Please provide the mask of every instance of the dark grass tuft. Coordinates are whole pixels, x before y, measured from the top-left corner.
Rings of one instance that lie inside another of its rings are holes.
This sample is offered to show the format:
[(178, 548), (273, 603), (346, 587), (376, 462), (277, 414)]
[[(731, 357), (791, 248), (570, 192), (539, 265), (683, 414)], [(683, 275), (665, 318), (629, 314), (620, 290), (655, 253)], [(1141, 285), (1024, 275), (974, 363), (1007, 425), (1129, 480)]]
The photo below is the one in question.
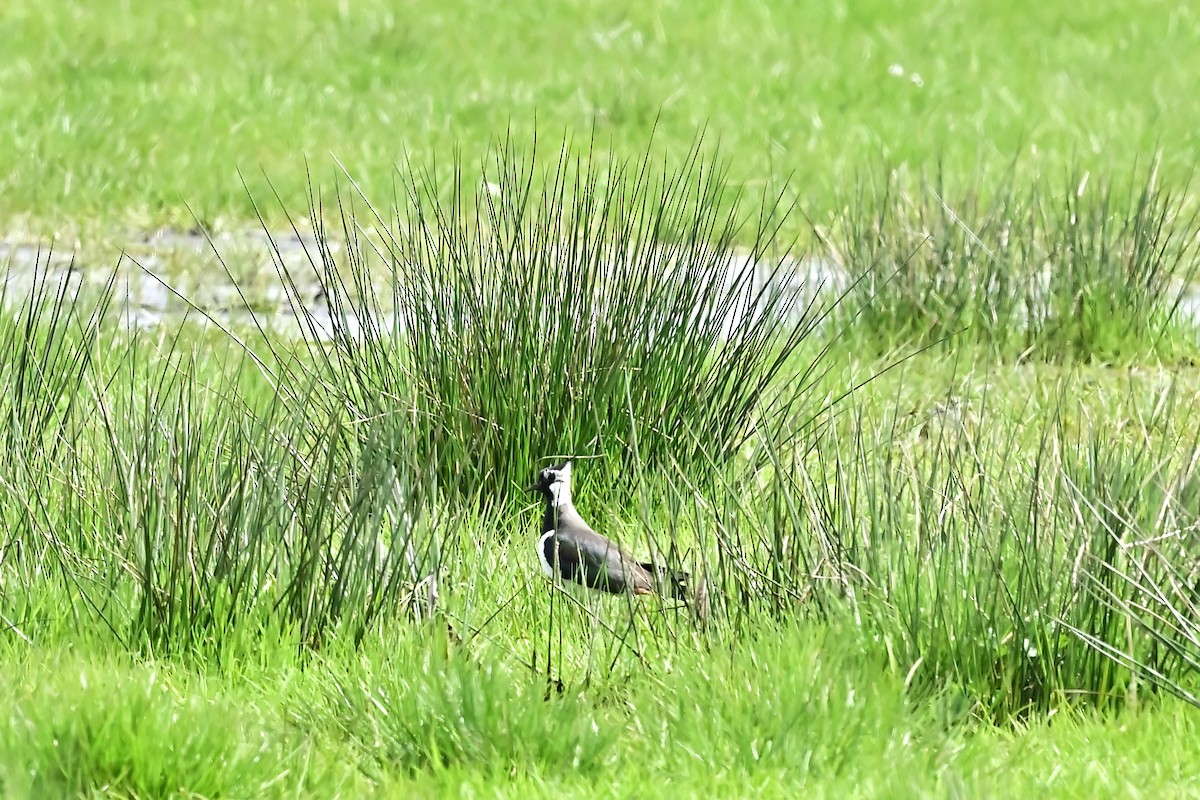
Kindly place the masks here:
[[(857, 289), (876, 298), (867, 307), (852, 306), (875, 346), (920, 345), (942, 341), (978, 345), (1009, 361), (1128, 363), (1149, 358), (1170, 362), (1193, 362), (1198, 355), (1196, 320), (1183, 313), (1180, 306), (1195, 293), (1194, 279), (1200, 252), (1200, 211), (1190, 197), (1189, 184), (1162, 186), (1155, 163), (1114, 183), (1085, 172), (1068, 174), (1061, 183), (1053, 178), (1025, 181), (1015, 163), (996, 179), (982, 173), (965, 182), (949, 178), (939, 168), (913, 176), (903, 171), (887, 171), (882, 179), (862, 179), (845, 202), (846, 211), (821, 236), (859, 280)], [(1125, 194), (1115, 185), (1136, 187)]]

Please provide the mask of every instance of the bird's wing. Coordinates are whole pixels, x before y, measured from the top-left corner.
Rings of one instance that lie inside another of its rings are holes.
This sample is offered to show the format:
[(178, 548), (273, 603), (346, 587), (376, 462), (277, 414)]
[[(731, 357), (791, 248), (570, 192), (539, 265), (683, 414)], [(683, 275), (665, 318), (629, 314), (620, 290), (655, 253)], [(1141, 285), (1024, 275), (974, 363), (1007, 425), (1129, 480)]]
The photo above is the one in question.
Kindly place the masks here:
[(542, 538), (543, 558), (547, 565), (555, 564), (563, 578), (592, 588), (615, 593), (631, 590), (635, 593), (653, 592), (654, 584), (651, 575), (632, 559), (614, 542), (596, 533), (580, 520), (571, 520), (571, 524), (561, 525), (554, 535)]
[(577, 553), (589, 586), (613, 592), (632, 591), (636, 593), (648, 593), (654, 590), (653, 577), (614, 542), (589, 529), (571, 531), (569, 537)]

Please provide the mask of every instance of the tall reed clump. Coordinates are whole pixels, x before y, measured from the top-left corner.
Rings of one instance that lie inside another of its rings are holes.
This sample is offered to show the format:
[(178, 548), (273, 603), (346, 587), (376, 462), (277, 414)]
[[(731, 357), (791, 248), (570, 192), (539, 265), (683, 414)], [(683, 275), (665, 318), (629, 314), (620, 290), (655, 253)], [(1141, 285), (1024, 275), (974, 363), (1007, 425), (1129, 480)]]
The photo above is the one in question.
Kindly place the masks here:
[(1156, 166), (1110, 181), (1083, 172), (1069, 176), (1060, 192), (1046, 189), (1046, 179), (1024, 181), (1015, 166), (994, 182), (981, 172), (965, 185), (947, 178), (939, 169), (913, 178), (893, 170), (881, 180), (862, 179), (837, 222), (819, 234), (858, 282), (857, 289), (877, 299), (862, 311), (862, 324), (888, 344), (925, 344), (953, 336), (955, 343), (977, 343), (1007, 360), (1127, 362), (1147, 355), (1166, 360), (1195, 358), (1195, 321), (1182, 314), (1200, 258), (1200, 211), (1190, 199), (1187, 184), (1173, 188), (1160, 185)]
[[(537, 180), (534, 164), (503, 148), (475, 201), (458, 181), (446, 198), (432, 182), (413, 178), (394, 227), (367, 225), (349, 200), (337, 210), (347, 249), (342, 258), (325, 235), (319, 206), (314, 214), (321, 242), (312, 264), (324, 292), (326, 314), (298, 301), (303, 339), (291, 343), (266, 331), (257, 342), (234, 330), (195, 334), (185, 326), (146, 333), (123, 327), (113, 312), (113, 285), (94, 296), (74, 289), (16, 299), (22, 315), (0, 323), (0, 342), (11, 355), (2, 374), (9, 432), (0, 459), (0, 479), (8, 486), (1, 567), (8, 576), (2, 614), (10, 629), (32, 638), (49, 618), (80, 630), (104, 630), (127, 646), (169, 650), (222, 647), (270, 629), (317, 647), (336, 629), (360, 638), (398, 606), (422, 616), (436, 608), (439, 585), (458, 541), (446, 521), (460, 508), (499, 501), (545, 456), (563, 452), (605, 454), (613, 476), (628, 481), (659, 466), (727, 464), (752, 430), (773, 429), (799, 396), (796, 381), (780, 387), (778, 378), (816, 322), (798, 287), (801, 267), (774, 243), (782, 209), (769, 201), (751, 221), (754, 246), (741, 257), (730, 253), (744, 223), (720, 176), (695, 153), (679, 172), (656, 168), (649, 156), (637, 165), (572, 160), (565, 154)], [(305, 286), (280, 260), (280, 276), (295, 301)]]
[(201, 342), (189, 328), (147, 333), (124, 329), (115, 312), (113, 282), (96, 291), (41, 274), (29, 296), (14, 299), (18, 314), (0, 320), (0, 347), (7, 355), (0, 377), (6, 436), (0, 442), (0, 483), (4, 488), (4, 539), (0, 541), (3, 621), (14, 634), (34, 642), (55, 624), (73, 626), (85, 636), (104, 629), (125, 645), (170, 652), (250, 640), (266, 629), (317, 646), (335, 630), (360, 638), (380, 619), (400, 611), (428, 612), (446, 550), (424, 508), (421, 479), (399, 438), (404, 434), (385, 420), (358, 420), (325, 398), (307, 368), (259, 357), (221, 337)]
[[(393, 216), (341, 199), (339, 215), (347, 253), (334, 253), (319, 209), (313, 221), (322, 238), (316, 270), (331, 309), (356, 320), (355, 330), (334, 336), (327, 358), (338, 378), (329, 384), (362, 414), (401, 414), (413, 431), (414, 458), (434, 470), (447, 496), (492, 501), (527, 481), (535, 464), (557, 454), (602, 455), (608, 480), (628, 480), (634, 460), (651, 472), (675, 462), (689, 469), (731, 459), (756, 425), (774, 426), (800, 393), (796, 383), (781, 388), (777, 377), (813, 329), (816, 317), (799, 288), (804, 282), (803, 267), (776, 238), (789, 209), (768, 196), (745, 217), (743, 197), (726, 189), (723, 172), (701, 159), (698, 147), (677, 171), (657, 164), (649, 153), (639, 162), (572, 156), (564, 149), (548, 168), (506, 146), (498, 147), (477, 191), (458, 174), (449, 188), (416, 174), (405, 175), (403, 195)], [(298, 290), (304, 279), (284, 273), (284, 282)], [(405, 386), (403, 403), (395, 400), (398, 386)], [(750, 242), (735, 254), (734, 242)]]
[(110, 296), (104, 291), (90, 304), (76, 304), (81, 274), (73, 269), (53, 271), (51, 253), (39, 254), (29, 281), (5, 280), (2, 298), (7, 313), (0, 315), (0, 455), (0, 580), (4, 631), (29, 640), (23, 628), (27, 615), (36, 615), (41, 598), (24, 590), (61, 576), (68, 592), (83, 592), (88, 577), (85, 563), (75, 554), (88, 533), (60, 523), (62, 486), (70, 485), (71, 465), (79, 456), (73, 443), (76, 420), (88, 410), (80, 386), (98, 366), (100, 331)]
[[(1071, 625), (1071, 631), (1096, 650), (1097, 658), (1111, 659), (1114, 669), (1129, 669), (1151, 686), (1167, 690), (1200, 708), (1200, 546), (1196, 543), (1200, 527), (1200, 479), (1196, 472), (1200, 445), (1194, 435), (1188, 443), (1192, 457), (1176, 469), (1140, 450), (1125, 452), (1123, 462), (1107, 458), (1095, 447), (1085, 462), (1091, 472), (1104, 475), (1104, 491), (1097, 497), (1078, 492), (1071, 507), (1077, 523), (1091, 528), (1102, 552), (1088, 553), (1081, 565), (1082, 580), (1096, 601), (1097, 613), (1092, 619)], [(1096, 630), (1095, 618), (1123, 627), (1123, 636), (1113, 637)], [(1142, 464), (1141, 474), (1130, 474), (1127, 464)]]
[(756, 629), (766, 620), (800, 617), (861, 628), (878, 645), (877, 656), (908, 676), (907, 684), (920, 694), (953, 691), (973, 713), (1003, 722), (1077, 703), (1111, 708), (1137, 696), (1140, 675), (1165, 676), (1177, 686), (1196, 686), (1195, 549), (1187, 533), (1195, 530), (1196, 442), (1175, 437), (1176, 411), (1162, 395), (1152, 400), (1157, 408), (1116, 436), (1110, 426), (1085, 424), (1065, 379), (1053, 406), (1040, 409), (1034, 424), (1009, 422), (994, 401), (975, 400), (954, 411), (938, 408), (916, 427), (850, 412), (817, 435), (812, 452), (772, 450), (775, 462), (755, 486), (696, 492), (708, 506), (696, 517), (712, 545), (708, 575), (715, 607), (737, 628)]

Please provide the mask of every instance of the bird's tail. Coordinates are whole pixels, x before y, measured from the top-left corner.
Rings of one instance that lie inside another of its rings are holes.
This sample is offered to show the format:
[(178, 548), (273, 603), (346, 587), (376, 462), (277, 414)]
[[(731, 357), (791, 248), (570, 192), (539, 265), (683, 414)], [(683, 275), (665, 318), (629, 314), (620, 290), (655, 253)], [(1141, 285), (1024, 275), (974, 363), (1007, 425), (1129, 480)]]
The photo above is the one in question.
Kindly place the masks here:
[(702, 626), (707, 625), (709, 614), (709, 595), (707, 582), (703, 576), (693, 580), (689, 572), (678, 570), (671, 570), (648, 562), (640, 565), (655, 578), (655, 583), (659, 593), (684, 602), (689, 609), (696, 622)]
[(646, 562), (639, 565), (655, 577), (656, 587), (660, 593), (678, 599), (687, 599), (691, 594), (691, 583), (690, 572), (671, 570), (651, 562)]

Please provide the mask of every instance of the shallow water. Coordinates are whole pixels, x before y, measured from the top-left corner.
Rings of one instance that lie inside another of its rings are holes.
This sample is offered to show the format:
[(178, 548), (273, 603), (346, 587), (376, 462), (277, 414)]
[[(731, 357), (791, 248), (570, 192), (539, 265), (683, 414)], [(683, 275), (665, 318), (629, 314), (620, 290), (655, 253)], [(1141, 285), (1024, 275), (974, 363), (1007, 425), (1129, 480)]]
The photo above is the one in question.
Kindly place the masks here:
[[(209, 237), (200, 232), (165, 230), (132, 237), (119, 264), (87, 263), (85, 256), (26, 242), (0, 241), (0, 275), (4, 306), (20, 307), (34, 294), (50, 299), (63, 290), (100, 289), (115, 273), (113, 306), (121, 323), (128, 329), (148, 329), (185, 320), (231, 328), (260, 326), (284, 337), (330, 338), (338, 328), (353, 339), (361, 335), (364, 321), (352, 310), (335, 315), (327, 303), (317, 274), (322, 264), (317, 238), (307, 233), (250, 231), (221, 233)], [(748, 253), (731, 251), (728, 276), (752, 265), (755, 279), (741, 288), (746, 302), (764, 304), (760, 290), (777, 290), (789, 295), (797, 320), (813, 300), (833, 301), (850, 287), (849, 273), (833, 259), (813, 256), (785, 260), (782, 265), (752, 264)], [(1200, 327), (1200, 285), (1178, 283), (1180, 315)], [(401, 322), (384, 287), (371, 306), (380, 308), (372, 322), (375, 329), (394, 330)], [(344, 250), (337, 241), (328, 243), (333, 260), (343, 262)], [(293, 282), (289, 291), (279, 275), (287, 274)]]

